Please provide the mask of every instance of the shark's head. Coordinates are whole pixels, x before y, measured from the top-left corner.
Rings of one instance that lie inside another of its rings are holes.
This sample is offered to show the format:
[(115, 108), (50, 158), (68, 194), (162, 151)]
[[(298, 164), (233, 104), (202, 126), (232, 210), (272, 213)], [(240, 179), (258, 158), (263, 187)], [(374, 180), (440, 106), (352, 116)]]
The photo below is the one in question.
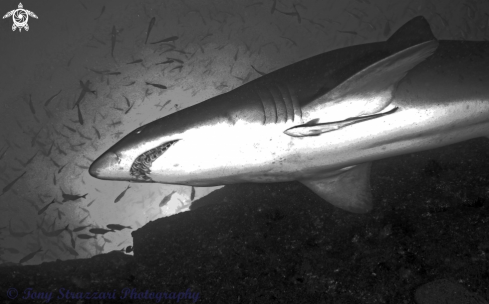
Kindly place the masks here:
[[(263, 115), (259, 108), (244, 108), (238, 99), (234, 99), (228, 94), (223, 94), (196, 105), (177, 112), (142, 126), (131, 132), (95, 160), (89, 168), (89, 172), (92, 176), (100, 179), (139, 182), (154, 182), (178, 184), (207, 185), (222, 184), (222, 175), (226, 173), (220, 169), (225, 162), (234, 163), (233, 157), (240, 158), (235, 154), (242, 150), (240, 146), (252, 146), (239, 134), (240, 130), (247, 130), (252, 125), (261, 125)], [(212, 180), (213, 176), (219, 177), (220, 181)], [(230, 144), (234, 140), (238, 144)]]
[[(89, 169), (89, 173), (93, 176), (100, 179), (142, 182), (156, 182), (151, 178), (152, 168), (154, 161), (171, 151), (172, 147), (185, 137), (186, 130), (192, 130), (195, 126), (195, 120), (192, 121), (185, 118), (185, 112), (190, 117), (194, 111), (191, 109), (186, 109), (142, 126), (131, 132), (109, 149), (93, 162)], [(202, 127), (210, 122), (201, 120), (197, 123)]]

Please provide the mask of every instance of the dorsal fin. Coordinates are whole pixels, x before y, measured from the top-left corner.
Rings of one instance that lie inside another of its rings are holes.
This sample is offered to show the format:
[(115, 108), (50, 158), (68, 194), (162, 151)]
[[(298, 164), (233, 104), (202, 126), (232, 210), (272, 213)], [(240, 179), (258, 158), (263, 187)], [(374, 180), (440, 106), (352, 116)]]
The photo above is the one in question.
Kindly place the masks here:
[(403, 48), (407, 47), (428, 41), (436, 40), (436, 39), (432, 32), (429, 23), (423, 16), (419, 16), (412, 19), (399, 28), (388, 40), (388, 42), (396, 45)]

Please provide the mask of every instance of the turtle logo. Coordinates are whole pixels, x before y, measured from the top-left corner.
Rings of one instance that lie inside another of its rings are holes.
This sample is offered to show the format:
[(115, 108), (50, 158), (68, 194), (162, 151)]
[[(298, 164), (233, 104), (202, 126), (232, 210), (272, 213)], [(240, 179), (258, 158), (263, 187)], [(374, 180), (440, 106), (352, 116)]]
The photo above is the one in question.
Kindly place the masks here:
[(3, 16), (3, 19), (7, 18), (11, 16), (13, 20), (12, 31), (14, 31), (18, 28), (20, 33), (22, 28), (24, 28), (26, 32), (30, 29), (27, 23), (28, 21), (29, 16), (38, 19), (38, 16), (36, 15), (32, 12), (28, 10), (23, 9), (23, 7), (22, 3), (19, 3), (18, 8), (9, 12)]

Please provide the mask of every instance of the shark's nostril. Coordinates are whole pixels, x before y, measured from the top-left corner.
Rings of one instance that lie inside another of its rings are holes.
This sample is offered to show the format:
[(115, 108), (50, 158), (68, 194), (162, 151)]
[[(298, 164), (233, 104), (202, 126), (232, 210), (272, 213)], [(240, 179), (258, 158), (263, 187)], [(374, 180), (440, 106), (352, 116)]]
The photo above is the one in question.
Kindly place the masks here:
[(110, 151), (108, 151), (101, 156), (93, 162), (89, 169), (89, 174), (93, 176), (94, 177), (99, 178), (110, 177), (111, 168), (112, 168), (114, 164), (118, 163), (120, 160), (118, 156), (114, 153)]

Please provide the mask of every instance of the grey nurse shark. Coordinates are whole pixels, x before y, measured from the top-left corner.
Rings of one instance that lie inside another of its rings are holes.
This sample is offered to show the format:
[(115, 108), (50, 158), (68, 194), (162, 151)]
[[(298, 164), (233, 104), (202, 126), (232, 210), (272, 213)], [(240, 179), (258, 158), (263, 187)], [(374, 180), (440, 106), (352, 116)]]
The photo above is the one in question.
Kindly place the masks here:
[(228, 92), (147, 124), (131, 132), (97, 159), (89, 169), (91, 175), (100, 179), (205, 186), (252, 182), (259, 183), (295, 181), (301, 182), (326, 201), (345, 210), (358, 213), (368, 212), (372, 207), (372, 198), (370, 190), (370, 170), (372, 161), (403, 154), (435, 148), (470, 139), (489, 135), (489, 42), (438, 41), (433, 35), (427, 21), (422, 17), (416, 17), (397, 30), (387, 41), (357, 45), (326, 52), (279, 69)]

